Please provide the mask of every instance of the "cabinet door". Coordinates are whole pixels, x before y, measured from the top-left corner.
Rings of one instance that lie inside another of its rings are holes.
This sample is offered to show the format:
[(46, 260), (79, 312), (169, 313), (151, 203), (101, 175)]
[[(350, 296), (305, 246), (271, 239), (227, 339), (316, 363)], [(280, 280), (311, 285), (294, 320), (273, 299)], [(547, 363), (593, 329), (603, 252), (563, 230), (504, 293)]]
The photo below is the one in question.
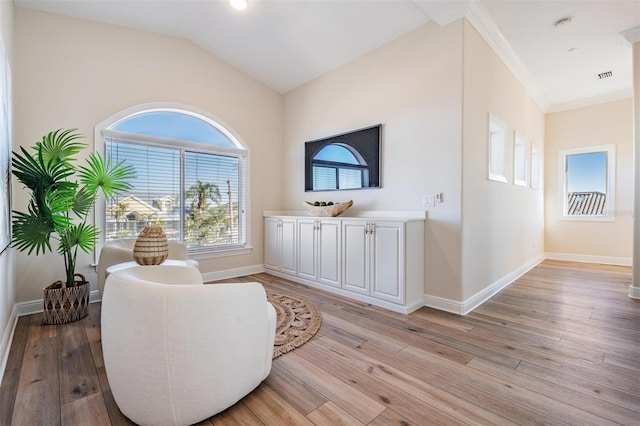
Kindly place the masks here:
[(264, 224), (265, 230), (264, 253), (265, 262), (265, 268), (274, 269), (280, 269), (279, 240), (279, 233), (278, 218), (267, 217)]
[(369, 294), (369, 289), (367, 284), (368, 276), (367, 270), (368, 264), (367, 258), (368, 254), (368, 240), (369, 234), (366, 233), (367, 226), (367, 222), (360, 222), (344, 221), (342, 230), (343, 246), (343, 274), (342, 287), (347, 290), (363, 294)]
[(371, 289), (371, 295), (380, 299), (402, 304), (404, 303), (404, 267), (403, 263), (404, 255), (404, 223), (384, 222), (375, 222), (371, 238), (371, 265), (370, 269), (371, 273), (370, 281)]
[(340, 278), (341, 252), (340, 247), (341, 225), (340, 221), (334, 220), (321, 220), (319, 228), (316, 232), (318, 237), (317, 277), (319, 282), (335, 287), (340, 287)]
[(317, 221), (314, 219), (298, 219), (298, 277), (305, 278), (311, 280), (315, 280), (317, 275), (316, 272), (316, 229)]
[(281, 264), (280, 262), (281, 271), (287, 273), (295, 275), (296, 271), (296, 219), (282, 219), (281, 222), (280, 232), (281, 244)]

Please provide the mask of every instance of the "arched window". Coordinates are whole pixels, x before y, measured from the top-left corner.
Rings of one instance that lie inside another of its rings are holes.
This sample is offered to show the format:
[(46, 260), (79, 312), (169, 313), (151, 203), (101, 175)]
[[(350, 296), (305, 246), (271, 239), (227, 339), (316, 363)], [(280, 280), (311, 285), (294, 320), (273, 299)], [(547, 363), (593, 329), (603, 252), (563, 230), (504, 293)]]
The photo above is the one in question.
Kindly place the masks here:
[(325, 146), (313, 157), (312, 162), (313, 190), (355, 189), (369, 187), (369, 178), (368, 167), (365, 161), (358, 151), (347, 145), (336, 143), (332, 143)]
[[(135, 168), (136, 176), (132, 181), (133, 189), (110, 200), (105, 200), (103, 215), (97, 222), (103, 225), (103, 241), (136, 237), (145, 225), (162, 226), (168, 238), (185, 242), (190, 252), (227, 252), (245, 248), (247, 244), (246, 222), (247, 170), (248, 151), (236, 136), (225, 126), (205, 112), (190, 107), (163, 104), (159, 105), (140, 105), (121, 112), (96, 127), (96, 149), (105, 153), (115, 162), (124, 161)], [(134, 213), (137, 221), (128, 220)]]

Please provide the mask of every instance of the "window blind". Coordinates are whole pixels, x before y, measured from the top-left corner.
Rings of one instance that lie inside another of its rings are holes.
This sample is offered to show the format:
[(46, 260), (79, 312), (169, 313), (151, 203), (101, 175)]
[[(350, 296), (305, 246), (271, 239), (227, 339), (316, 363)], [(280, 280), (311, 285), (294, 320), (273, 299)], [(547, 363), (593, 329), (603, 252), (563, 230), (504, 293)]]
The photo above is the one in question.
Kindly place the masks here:
[(183, 241), (191, 251), (231, 246), (236, 247), (246, 244), (246, 234), (244, 228), (244, 200), (246, 188), (244, 180), (245, 156), (190, 151), (176, 147), (163, 147), (114, 138), (105, 138), (105, 152), (116, 162), (124, 160), (135, 168), (136, 176), (132, 181), (133, 189), (110, 200), (106, 200), (105, 219), (105, 241), (124, 238), (135, 238), (146, 225), (162, 226), (169, 238)]

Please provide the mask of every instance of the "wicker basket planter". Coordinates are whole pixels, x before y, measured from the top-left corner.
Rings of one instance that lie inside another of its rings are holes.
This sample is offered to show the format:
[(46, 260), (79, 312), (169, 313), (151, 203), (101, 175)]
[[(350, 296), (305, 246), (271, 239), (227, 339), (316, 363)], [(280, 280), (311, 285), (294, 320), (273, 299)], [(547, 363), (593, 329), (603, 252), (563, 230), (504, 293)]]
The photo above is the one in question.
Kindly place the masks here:
[(80, 278), (74, 287), (62, 287), (62, 281), (57, 281), (44, 289), (43, 305), (43, 322), (46, 324), (62, 324), (80, 320), (88, 315), (90, 284), (83, 275), (75, 273), (75, 276)]
[(306, 201), (304, 202), (309, 211), (315, 216), (324, 217), (335, 217), (345, 212), (348, 208), (352, 206), (353, 202), (352, 199), (348, 201), (328, 206), (315, 206), (314, 203), (308, 202)]
[(137, 238), (133, 250), (133, 256), (135, 261), (140, 265), (159, 265), (167, 259), (168, 255), (168, 241), (166, 235), (161, 226), (146, 226), (141, 232)]

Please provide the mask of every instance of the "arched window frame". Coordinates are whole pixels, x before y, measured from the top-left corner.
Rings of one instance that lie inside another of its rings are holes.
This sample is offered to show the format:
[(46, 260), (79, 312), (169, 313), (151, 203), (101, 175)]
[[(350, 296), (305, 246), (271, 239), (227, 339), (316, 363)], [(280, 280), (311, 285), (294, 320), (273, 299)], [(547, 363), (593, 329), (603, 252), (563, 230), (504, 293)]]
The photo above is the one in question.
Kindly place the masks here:
[[(311, 165), (314, 170), (317, 167), (322, 167), (334, 170), (335, 176), (336, 188), (323, 188), (323, 190), (356, 189), (360, 189), (368, 187), (369, 183), (369, 170), (368, 165), (358, 150), (346, 144), (338, 142), (333, 142), (323, 146), (313, 157), (311, 161)], [(357, 163), (332, 161), (328, 160), (318, 159), (318, 157), (325, 148), (334, 146), (339, 147), (349, 152)], [(356, 170), (360, 172), (360, 185), (357, 187), (349, 187), (343, 188), (340, 184), (340, 172), (343, 170)], [(315, 180), (315, 170), (313, 174)]]
[[(203, 259), (246, 254), (250, 253), (252, 248), (250, 244), (250, 223), (249, 188), (250, 176), (249, 149), (239, 136), (223, 121), (206, 111), (192, 106), (176, 103), (161, 102), (140, 104), (121, 110), (106, 119), (94, 127), (94, 151), (104, 155), (107, 138), (112, 138), (137, 144), (159, 147), (167, 147), (197, 152), (237, 156), (242, 158), (244, 165), (244, 172), (239, 177), (244, 180), (241, 184), (242, 192), (239, 196), (239, 209), (242, 213), (241, 227), (244, 237), (241, 243), (233, 247), (208, 247), (204, 249), (189, 250), (190, 257), (197, 259)], [(150, 136), (116, 131), (111, 128), (121, 122), (139, 115), (153, 112), (173, 112), (188, 115), (206, 122), (225, 136), (234, 144), (236, 148)], [(106, 201), (100, 196), (95, 209), (95, 225), (104, 232), (106, 222)], [(96, 264), (101, 248), (105, 242), (104, 233), (102, 232), (95, 252)], [(180, 185), (182, 189), (181, 200), (184, 200), (184, 185)]]

